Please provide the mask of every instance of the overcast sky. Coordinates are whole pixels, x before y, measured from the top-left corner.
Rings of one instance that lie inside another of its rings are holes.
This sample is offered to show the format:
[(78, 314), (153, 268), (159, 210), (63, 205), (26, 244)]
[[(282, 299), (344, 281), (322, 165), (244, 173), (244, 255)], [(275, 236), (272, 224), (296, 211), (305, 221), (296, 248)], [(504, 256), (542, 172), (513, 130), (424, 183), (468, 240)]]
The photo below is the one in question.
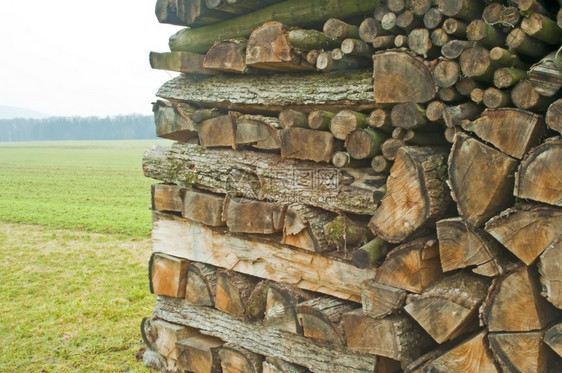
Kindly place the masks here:
[(150, 104), (158, 87), (171, 77), (168, 72), (150, 69), (148, 58), (149, 51), (168, 51), (168, 37), (181, 28), (171, 25), (159, 24), (154, 15), (155, 0), (105, 0), (87, 1), (65, 0), (39, 0), (15, 1), (1, 0), (0, 8), (0, 105), (16, 106), (40, 111), (52, 115), (96, 115), (100, 116), (135, 113), (151, 114)]

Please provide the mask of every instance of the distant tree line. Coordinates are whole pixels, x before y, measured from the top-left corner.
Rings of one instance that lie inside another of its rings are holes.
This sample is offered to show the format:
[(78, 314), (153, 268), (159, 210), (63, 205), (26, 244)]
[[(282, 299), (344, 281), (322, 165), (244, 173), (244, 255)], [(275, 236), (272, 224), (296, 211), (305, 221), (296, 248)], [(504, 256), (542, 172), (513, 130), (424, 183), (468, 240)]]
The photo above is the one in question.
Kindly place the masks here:
[(17, 118), (0, 120), (0, 142), (38, 141), (51, 140), (109, 140), (132, 139), (155, 139), (155, 128), (153, 116), (132, 114), (109, 117), (53, 117), (42, 119), (27, 119)]

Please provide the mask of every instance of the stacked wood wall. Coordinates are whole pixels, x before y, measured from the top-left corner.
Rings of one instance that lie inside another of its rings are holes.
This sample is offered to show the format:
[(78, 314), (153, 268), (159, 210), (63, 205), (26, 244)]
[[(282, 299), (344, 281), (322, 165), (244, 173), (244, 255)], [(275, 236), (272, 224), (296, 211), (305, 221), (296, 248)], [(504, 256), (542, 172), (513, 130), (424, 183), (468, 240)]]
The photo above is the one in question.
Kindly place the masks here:
[(170, 38), (170, 52), (150, 54), (151, 67), (182, 73), (160, 87), (153, 107), (157, 135), (176, 141), (169, 149), (156, 146), (147, 150), (142, 161), (145, 175), (158, 181), (152, 188), (153, 255), (149, 265), (150, 290), (157, 296), (154, 313), (142, 322), (141, 331), (146, 344), (144, 364), (163, 372), (550, 372), (562, 371), (562, 98), (562, 12), (558, 3), (534, 0), (481, 1), (477, 0), (286, 0), (156, 0), (158, 21), (186, 26)]

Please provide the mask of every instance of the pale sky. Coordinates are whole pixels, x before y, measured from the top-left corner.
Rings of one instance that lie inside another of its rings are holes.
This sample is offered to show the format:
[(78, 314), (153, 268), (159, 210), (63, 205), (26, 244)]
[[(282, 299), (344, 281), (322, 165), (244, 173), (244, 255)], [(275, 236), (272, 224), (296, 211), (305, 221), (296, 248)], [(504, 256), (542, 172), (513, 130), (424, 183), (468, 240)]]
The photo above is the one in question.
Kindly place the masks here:
[(65, 0), (31, 0), (23, 1), (1, 0), (0, 8), (0, 105), (16, 106), (40, 111), (50, 115), (65, 116), (111, 115), (135, 113), (151, 114), (150, 102), (154, 100), (157, 88), (174, 74), (164, 71), (150, 69), (148, 56), (150, 51), (168, 51), (168, 38), (182, 27), (170, 25), (159, 24), (154, 14), (155, 0), (105, 0), (87, 1)]

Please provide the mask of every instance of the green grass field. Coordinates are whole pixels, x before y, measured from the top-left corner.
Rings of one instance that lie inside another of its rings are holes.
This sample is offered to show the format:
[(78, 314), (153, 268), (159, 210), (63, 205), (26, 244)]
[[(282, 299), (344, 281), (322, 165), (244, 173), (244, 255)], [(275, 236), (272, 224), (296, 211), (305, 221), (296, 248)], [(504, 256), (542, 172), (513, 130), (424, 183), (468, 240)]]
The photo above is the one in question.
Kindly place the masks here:
[(0, 372), (147, 372), (143, 365), (135, 361), (134, 354), (142, 345), (139, 330), (141, 318), (150, 315), (155, 300), (148, 290), (147, 264), (150, 253), (149, 233), (150, 229), (150, 180), (142, 176), (141, 161), (143, 151), (153, 143), (167, 144), (161, 141), (90, 141), (75, 142), (0, 143), (0, 174), (2, 181), (0, 192), (0, 253), (3, 259), (0, 263), (0, 310), (2, 314), (0, 325)]

